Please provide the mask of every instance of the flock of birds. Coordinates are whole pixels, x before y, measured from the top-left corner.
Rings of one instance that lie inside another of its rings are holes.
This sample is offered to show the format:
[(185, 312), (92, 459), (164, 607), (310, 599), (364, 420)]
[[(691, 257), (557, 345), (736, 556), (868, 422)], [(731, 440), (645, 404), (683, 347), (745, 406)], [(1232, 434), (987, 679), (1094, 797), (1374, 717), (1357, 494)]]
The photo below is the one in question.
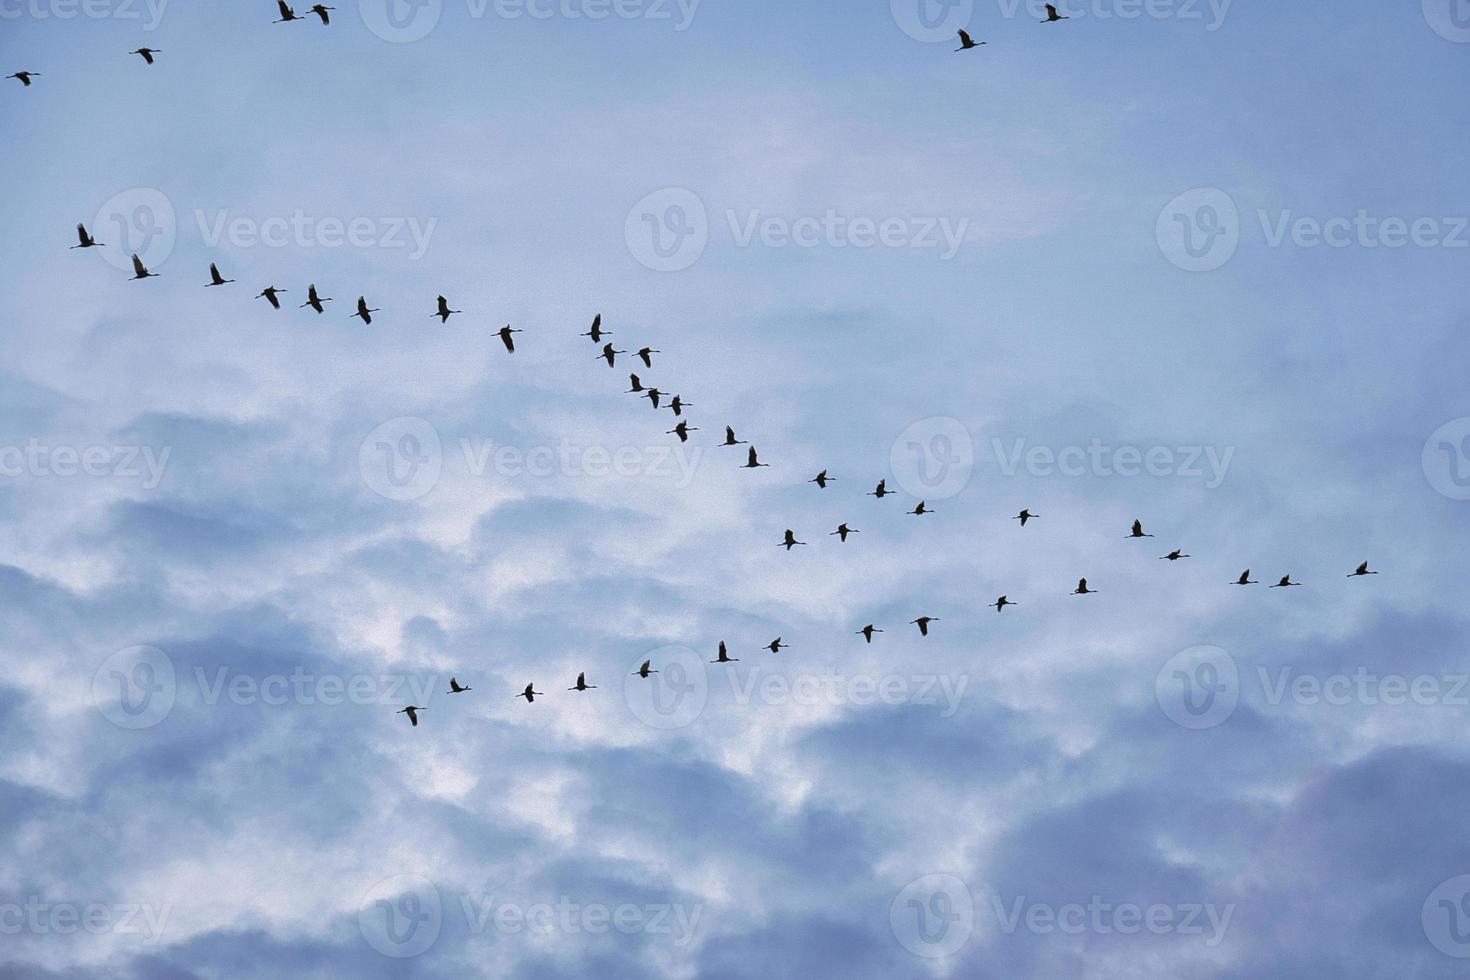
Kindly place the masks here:
[[(694, 405), (679, 395), (645, 384), (637, 372), (629, 373), (630, 388), (624, 392), (648, 399), (655, 411), (666, 408), (679, 420), (666, 434), (677, 436), (681, 443), (688, 443), (691, 433), (701, 431), (684, 418), (684, 410)], [(588, 331), (580, 333), (601, 349), (593, 356), (615, 370), (620, 356), (630, 355), (648, 371), (654, 368), (653, 356), (663, 351), (645, 345), (634, 351), (614, 348), (600, 313), (595, 316)], [(737, 436), (734, 426), (724, 425), (724, 439), (715, 445), (726, 448), (746, 446), (744, 469), (768, 468), (771, 464), (761, 461), (757, 448)], [(314, 282), (307, 286), (306, 301), (297, 308), (309, 308), (320, 315), (334, 298), (322, 295)], [(430, 316), (447, 325), (451, 317), (465, 312), (451, 307), (448, 298), (441, 293)], [(351, 317), (371, 326), (374, 313), (382, 312), (360, 294)], [(265, 300), (274, 310), (282, 310), (281, 296), (289, 290), (270, 284), (253, 298)], [(71, 249), (105, 248), (82, 223), (76, 226), (78, 241)], [(224, 275), (216, 262), (210, 262), (207, 288), (222, 287), (237, 283)], [(515, 354), (514, 334), (525, 332), (508, 324), (495, 332), (508, 353)], [(149, 269), (137, 253), (132, 253), (133, 281), (159, 277)], [(941, 621), (938, 617), (923, 615), (909, 622), (922, 637), (929, 637), (931, 625)], [(798, 539), (795, 530), (787, 528), (777, 546), (789, 551), (809, 543)], [(284, 0), (278, 0), (279, 23), (305, 20)], [(838, 537), (841, 544), (862, 531), (845, 521), (827, 535)], [(886, 630), (870, 623), (855, 632), (869, 645)], [(835, 479), (825, 468), (808, 481), (824, 492)], [(585, 693), (597, 689), (582, 671), (568, 691)], [(881, 479), (866, 495), (881, 500), (897, 492), (888, 488), (886, 479)], [(426, 706), (410, 705), (398, 710), (416, 727)], [(1141, 520), (1134, 520), (1126, 540), (1154, 538), (1144, 528)], [(162, 49), (141, 47), (131, 52), (151, 66)], [(739, 663), (739, 658), (730, 657), (727, 644), (721, 639), (714, 664)], [(330, 6), (315, 4), (306, 11), (317, 16), (323, 25), (330, 25)], [(545, 695), (530, 683), (515, 697), (530, 703)], [(660, 672), (648, 659), (631, 675), (647, 679)], [(966, 30), (960, 30), (961, 51), (972, 50), (988, 42), (976, 42)], [(1012, 518), (1023, 528), (1041, 516), (1025, 508)], [(1243, 587), (1260, 584), (1247, 568), (1230, 585)], [(8, 76), (29, 87), (40, 72), (20, 71)], [(1070, 596), (1085, 596), (1097, 594), (1084, 576)], [(1360, 578), (1379, 574), (1363, 561), (1347, 578)], [(999, 612), (1018, 604), (1003, 594), (988, 606)], [(473, 689), (450, 677), (449, 696), (470, 693)], [(781, 636), (761, 648), (777, 654), (790, 646)], [(1173, 563), (1193, 557), (1179, 548), (1159, 557)], [(921, 517), (935, 513), (923, 499), (907, 515)], [(1051, 23), (1071, 18), (1059, 13), (1055, 5), (1047, 4), (1048, 17), (1042, 23)], [(1303, 585), (1287, 574), (1269, 588), (1289, 588)]]

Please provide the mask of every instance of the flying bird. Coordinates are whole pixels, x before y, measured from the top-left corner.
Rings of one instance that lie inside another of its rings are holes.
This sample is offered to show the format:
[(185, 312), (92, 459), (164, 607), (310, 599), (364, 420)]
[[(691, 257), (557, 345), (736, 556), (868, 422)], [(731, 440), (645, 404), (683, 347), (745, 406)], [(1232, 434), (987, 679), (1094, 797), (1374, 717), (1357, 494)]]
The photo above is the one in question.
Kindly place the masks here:
[(271, 286), (265, 289), (254, 298), (256, 299), (265, 298), (275, 309), (279, 310), (281, 306), (277, 295), (288, 291)]
[(278, 0), (278, 7), (280, 14), (280, 19), (272, 23), (279, 23), (295, 21), (301, 19), (287, 3), (283, 0)]
[(966, 30), (960, 28), (958, 35), (960, 39), (961, 47), (955, 50), (959, 52), (973, 49), (988, 43), (983, 41), (979, 42), (975, 42)]
[(651, 668), (651, 660), (645, 660), (640, 667), (638, 671), (634, 672), (634, 676), (638, 676), (646, 678), (652, 673), (656, 673), (660, 671)]
[(631, 388), (626, 393), (643, 393), (645, 389), (638, 375), (635, 373), (630, 375), (630, 380)]
[(31, 87), (33, 77), (40, 77), (41, 73), (30, 71), (20, 71), (5, 77), (8, 79), (17, 79), (26, 87)]
[(841, 542), (845, 542), (849, 534), (856, 533), (861, 533), (859, 529), (851, 529), (847, 523), (841, 523), (834, 532), (830, 532), (829, 536), (838, 535)]
[(1071, 595), (1085, 595), (1096, 594), (1096, 590), (1090, 589), (1086, 578), (1081, 578), (1077, 588)]
[(410, 705), (394, 713), (403, 713), (407, 715), (413, 727), (417, 727), (419, 723), (417, 712), (427, 710), (427, 707)]
[(927, 637), (929, 634), (929, 623), (936, 622), (940, 621), (936, 617), (923, 616), (911, 622), (912, 625), (917, 625), (922, 636)]
[(720, 445), (725, 446), (733, 446), (743, 444), (748, 444), (743, 440), (738, 440), (732, 427), (727, 425), (725, 429), (726, 434), (725, 441)]
[(1369, 571), (1369, 563), (1365, 561), (1351, 574), (1347, 577), (1362, 577), (1370, 575), (1379, 575), (1378, 571)]
[(586, 683), (585, 672), (581, 672), (578, 676), (575, 686), (566, 690), (584, 692), (588, 690), (597, 689), (596, 685), (590, 685)]
[(836, 479), (828, 477), (828, 472), (825, 468), (814, 478), (806, 482), (811, 482), (816, 483), (821, 490), (825, 490), (829, 481)]
[(235, 282), (235, 280), (223, 278), (218, 269), (216, 264), (212, 262), (210, 265), (211, 282), (205, 285), (208, 287), (217, 286)]
[(463, 686), (459, 684), (456, 677), (452, 676), (450, 680), (450, 689), (446, 694), (456, 694), (469, 692), (473, 689), (468, 686)]
[(308, 298), (307, 302), (302, 304), (300, 308), (312, 307), (319, 314), (324, 312), (323, 304), (334, 300), (330, 297), (323, 298), (319, 296), (316, 286), (311, 284), (308, 291)]
[(1029, 520), (1041, 516), (1031, 513), (1028, 509), (1024, 509), (1013, 519), (1021, 521), (1021, 527), (1025, 527)]
[(603, 346), (602, 352), (597, 357), (603, 359), (608, 363), (609, 367), (615, 367), (615, 358), (617, 354), (623, 354), (627, 351), (614, 350), (610, 342)]
[(1141, 521), (1136, 519), (1133, 523), (1130, 538), (1150, 538), (1155, 535), (1144, 533)]
[(806, 543), (795, 540), (794, 530), (786, 529), (781, 546), (785, 547), (788, 552), (795, 546), (800, 545), (806, 545)]
[(451, 315), (463, 313), (462, 311), (450, 309), (446, 297), (440, 294), (437, 298), (437, 311), (430, 316), (441, 319), (441, 324), (446, 323)]
[(1246, 586), (1259, 583), (1258, 581), (1249, 579), (1252, 570), (1246, 569), (1232, 585)]
[(1176, 550), (1164, 556), (1160, 556), (1159, 560), (1167, 560), (1174, 562), (1186, 558), (1191, 558), (1191, 555), (1184, 553), (1180, 550)]
[(600, 343), (602, 336), (611, 336), (611, 331), (605, 331), (601, 329), (602, 321), (602, 316), (599, 312), (595, 317), (590, 330), (579, 335), (580, 336), (590, 337), (594, 343)]
[(498, 335), (508, 352), (514, 353), (515, 348), (512, 336), (514, 333), (523, 332), (522, 330), (514, 329), (508, 324), (498, 331)]
[(687, 443), (688, 439), (688, 433), (692, 431), (699, 431), (697, 427), (690, 427), (687, 421), (680, 421), (673, 430), (668, 430), (667, 434), (677, 434), (681, 443)]
[(132, 278), (134, 280), (139, 280), (151, 277), (157, 277), (158, 274), (150, 272), (136, 253), (132, 253), (132, 262), (135, 274)]
[(664, 393), (659, 389), (655, 387), (646, 390), (645, 395), (651, 402), (652, 406), (656, 409), (660, 408), (660, 401)]
[(683, 402), (681, 395), (675, 395), (671, 401), (669, 407), (677, 417), (682, 415), (682, 412), (685, 407), (690, 407), (692, 403)]
[(993, 605), (997, 612), (1001, 612), (1006, 606), (1012, 606), (1018, 604), (1009, 600), (1007, 596), (1001, 595)]
[(318, 3), (309, 8), (309, 12), (317, 14), (320, 18), (323, 25), (325, 26), (330, 24), (329, 11), (337, 9), (334, 7), (328, 6)]
[(719, 644), (717, 660), (709, 662), (712, 663), (724, 663), (739, 662), (739, 658), (729, 658), (726, 643), (722, 640)]
[(891, 493), (886, 487), (886, 479), (879, 481), (874, 491), (870, 492), (866, 495), (874, 496), (880, 499)]
[(1269, 587), (1272, 588), (1287, 588), (1301, 585), (1301, 583), (1292, 581), (1289, 574), (1281, 578), (1281, 580), (1276, 584)]
[(771, 464), (766, 464), (759, 462), (756, 448), (752, 446), (748, 451), (748, 459), (746, 464), (741, 468), (754, 468), (767, 467)]
[(142, 47), (128, 53), (138, 54), (149, 65), (153, 65), (155, 62), (153, 55), (157, 53), (161, 53), (161, 49), (154, 49), (146, 47)]
[(764, 647), (772, 653), (778, 653), (784, 648), (790, 646), (783, 643), (782, 637), (778, 637)]
[(877, 628), (870, 624), (855, 633), (864, 636), (867, 643), (871, 644), (874, 633), (881, 633), (885, 631)]
[(533, 703), (536, 696), (544, 696), (542, 692), (537, 692), (533, 690), (533, 684), (528, 684), (522, 692), (515, 697), (520, 698), (524, 698), (529, 703)]
[(655, 353), (661, 353), (661, 351), (645, 346), (636, 352), (636, 356), (640, 358), (644, 363), (646, 367), (651, 369), (652, 365), (651, 355)]
[(371, 314), (380, 310), (372, 309), (368, 307), (365, 297), (360, 296), (357, 305), (357, 312), (353, 314), (350, 318), (361, 318), (366, 326), (372, 323)]
[(1045, 5), (1048, 17), (1041, 23), (1049, 23), (1056, 22), (1061, 20), (1070, 19), (1069, 15), (1060, 15), (1057, 8), (1054, 4), (1048, 3)]
[(926, 502), (921, 500), (915, 509), (908, 514), (915, 516), (922, 516), (929, 513), (933, 513), (934, 512), (926, 507)]
[(76, 226), (79, 240), (79, 244), (69, 247), (72, 249), (105, 246), (105, 243), (97, 242), (87, 230), (83, 224), (80, 223)]

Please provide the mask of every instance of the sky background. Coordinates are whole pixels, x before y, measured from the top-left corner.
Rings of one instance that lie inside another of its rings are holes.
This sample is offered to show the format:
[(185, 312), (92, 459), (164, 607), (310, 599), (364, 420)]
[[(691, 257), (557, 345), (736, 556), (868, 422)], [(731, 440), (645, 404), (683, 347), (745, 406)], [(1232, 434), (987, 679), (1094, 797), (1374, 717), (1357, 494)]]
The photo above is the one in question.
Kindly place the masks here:
[[(1470, 772), (1464, 595), (1470, 470), (1467, 154), (1470, 4), (1457, 0), (1339, 5), (1075, 0), (1057, 25), (1028, 2), (673, 0), (339, 0), (331, 22), (278, 23), (272, 2), (0, 0), (0, 67), (43, 74), (0, 87), (4, 357), (0, 369), (0, 978), (554, 977), (1459, 977), (1470, 968)], [(666, 434), (676, 419), (625, 393), (631, 369), (690, 402), (691, 442)], [(584, 331), (599, 311), (618, 349), (659, 348), (653, 367), (600, 364)], [(763, 470), (718, 443), (726, 423), (759, 448)], [(323, 316), (298, 307), (312, 281), (333, 299)], [(139, 251), (159, 278), (129, 282), (128, 252)], [(69, 252), (79, 220), (107, 247)], [(348, 317), (359, 294), (380, 310), (370, 327)], [(286, 290), (280, 312), (252, 296), (271, 283)], [(988, 46), (954, 54), (960, 25)], [(206, 290), (210, 261), (238, 283)], [(431, 320), (438, 293), (464, 314)], [(739, 664), (709, 666), (722, 639)], [(1124, 540), (1135, 517), (1157, 538)], [(508, 355), (493, 331), (521, 328)], [(427, 705), (416, 729), (396, 710)]]

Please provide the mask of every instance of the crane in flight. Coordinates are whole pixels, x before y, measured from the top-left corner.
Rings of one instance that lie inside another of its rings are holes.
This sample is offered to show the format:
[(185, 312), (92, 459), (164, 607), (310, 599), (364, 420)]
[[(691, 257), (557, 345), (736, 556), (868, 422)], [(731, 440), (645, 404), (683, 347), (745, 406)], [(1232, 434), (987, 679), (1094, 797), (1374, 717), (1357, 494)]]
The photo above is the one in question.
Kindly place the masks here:
[(655, 353), (660, 353), (662, 351), (645, 346), (636, 352), (636, 356), (642, 360), (646, 368), (652, 368), (652, 362), (651, 355)]
[(1292, 580), (1289, 574), (1282, 577), (1279, 582), (1274, 585), (1270, 586), (1270, 588), (1286, 588), (1300, 586), (1302, 583), (1290, 581)]
[(527, 684), (524, 690), (519, 694), (514, 697), (519, 698), (523, 698), (529, 703), (533, 703), (536, 696), (544, 696), (542, 692), (538, 692), (534, 691), (533, 684)]
[(625, 351), (615, 350), (610, 342), (603, 345), (602, 352), (597, 357), (605, 360), (610, 368), (615, 367), (615, 363), (616, 355), (628, 353)]
[(861, 533), (859, 529), (854, 529), (844, 522), (834, 531), (829, 533), (829, 536), (839, 536), (841, 542), (845, 543), (849, 534), (857, 533)]
[(876, 628), (874, 625), (870, 624), (855, 632), (859, 635), (863, 636), (868, 644), (872, 643), (873, 634), (885, 632), (884, 630)]
[(957, 32), (962, 46), (955, 51), (957, 52), (971, 50), (988, 43), (983, 41), (975, 42), (966, 30), (961, 29)]
[(778, 653), (783, 649), (789, 647), (789, 644), (784, 644), (781, 637), (778, 637), (763, 648), (773, 653)]
[(578, 674), (576, 685), (566, 690), (583, 692), (590, 690), (597, 689), (597, 686), (587, 684), (584, 671)]
[(272, 286), (265, 288), (255, 299), (265, 298), (273, 308), (279, 310), (281, 306), (277, 295), (288, 291)]
[(676, 394), (670, 402), (669, 407), (677, 417), (682, 416), (682, 412), (685, 407), (691, 407), (693, 404), (683, 401), (681, 396)]
[(642, 393), (646, 390), (639, 377), (635, 372), (630, 375), (630, 381), (631, 387), (626, 393)]
[(157, 277), (158, 274), (150, 272), (136, 253), (132, 253), (132, 262), (135, 275), (131, 278), (134, 280), (140, 280), (152, 277)]
[(301, 20), (302, 18), (295, 13), (292, 7), (283, 0), (278, 0), (278, 9), (280, 14), (280, 18), (272, 23), (281, 23)]
[(639, 676), (643, 678), (648, 678), (650, 674), (660, 672), (651, 668), (651, 660), (645, 660), (640, 667), (632, 676)]
[(430, 316), (440, 318), (442, 324), (447, 322), (451, 315), (463, 313), (462, 311), (451, 309), (445, 296), (439, 295), (437, 298), (437, 311)]
[(893, 492), (886, 489), (886, 479), (881, 479), (874, 490), (866, 494), (880, 499)]
[(680, 421), (673, 430), (668, 430), (667, 434), (677, 434), (681, 443), (687, 443), (689, 437), (688, 433), (694, 431), (699, 431), (698, 427), (690, 427), (687, 421)]
[(300, 308), (312, 307), (319, 315), (324, 312), (323, 303), (333, 301), (332, 297), (320, 298), (315, 284), (309, 284), (308, 299), (306, 303), (301, 304)]
[(1258, 581), (1250, 579), (1251, 570), (1247, 569), (1231, 584), (1239, 586), (1246, 586), (1260, 583)]
[(1001, 612), (1006, 607), (1016, 605), (1018, 604), (1010, 601), (1006, 595), (1001, 595), (993, 605), (997, 612)]
[(934, 512), (926, 507), (926, 502), (921, 500), (915, 509), (908, 513), (913, 516), (923, 516), (927, 514)]
[(429, 709), (424, 706), (416, 706), (410, 705), (396, 712), (406, 714), (413, 727), (417, 727), (419, 723), (418, 716), (418, 712)]
[(371, 314), (381, 310), (368, 307), (365, 297), (360, 296), (357, 305), (357, 311), (348, 318), (361, 318), (366, 326), (372, 323)]
[(728, 425), (725, 428), (725, 440), (721, 445), (726, 447), (744, 444), (749, 444), (744, 440), (738, 440), (732, 427)]
[(5, 77), (8, 79), (15, 79), (20, 81), (24, 87), (31, 87), (33, 77), (40, 77), (41, 73), (32, 71), (19, 71)]
[(793, 529), (786, 529), (783, 540), (780, 544), (789, 552), (795, 546), (802, 545), (803, 547), (807, 543), (796, 540)]
[(1096, 594), (1096, 590), (1090, 589), (1086, 578), (1081, 578), (1077, 588), (1071, 595), (1085, 595)]
[(922, 616), (910, 623), (913, 625), (918, 625), (921, 636), (926, 637), (929, 635), (929, 624), (940, 620), (936, 617)]
[(611, 336), (611, 331), (602, 331), (602, 316), (599, 312), (595, 316), (592, 324), (590, 330), (579, 335), (591, 338), (594, 344), (600, 343), (603, 336)]
[(161, 53), (161, 49), (154, 49), (147, 47), (142, 47), (128, 53), (139, 55), (149, 66), (155, 64), (154, 54)]
[(808, 481), (817, 484), (820, 490), (825, 490), (828, 483), (836, 480), (828, 476), (828, 470), (824, 469), (818, 473), (816, 477)]
[(723, 640), (719, 642), (717, 659), (709, 663), (726, 663), (739, 662), (739, 658), (729, 658), (726, 644)]
[(337, 8), (318, 3), (309, 8), (309, 12), (318, 15), (323, 25), (326, 26), (330, 24), (329, 12)]
[(98, 242), (87, 230), (83, 224), (80, 223), (76, 226), (79, 240), (79, 244), (70, 247), (70, 249), (100, 247), (105, 247), (105, 243)]
[(1379, 574), (1378, 571), (1369, 571), (1369, 563), (1366, 561), (1359, 565), (1357, 569), (1347, 577), (1351, 578), (1358, 577), (1362, 577)]
[(498, 331), (498, 335), (508, 352), (512, 353), (516, 352), (512, 335), (523, 331), (518, 329), (514, 329), (508, 324)]
[(472, 687), (460, 685), (456, 677), (452, 676), (450, 680), (450, 689), (446, 694), (457, 694), (471, 692)]
[(1167, 560), (1173, 562), (1192, 557), (1192, 555), (1184, 553), (1180, 550), (1176, 550), (1164, 556), (1160, 556), (1159, 560)]
[(769, 467), (769, 464), (759, 462), (756, 448), (751, 446), (748, 451), (747, 463), (741, 468), (754, 468)]
[(1155, 536), (1144, 532), (1141, 520), (1136, 519), (1133, 523), (1131, 533), (1129, 537), (1134, 539), (1141, 538), (1151, 538)]
[(1030, 520), (1040, 516), (1032, 513), (1028, 509), (1024, 509), (1013, 519), (1020, 521), (1023, 529)]
[(216, 264), (211, 261), (210, 268), (210, 273), (211, 281), (205, 285), (208, 287), (219, 286), (226, 284), (235, 282), (235, 280), (223, 278)]
[(1057, 8), (1052, 2), (1045, 5), (1047, 13), (1047, 18), (1040, 23), (1052, 23), (1067, 19), (1071, 19), (1069, 15), (1060, 15)]

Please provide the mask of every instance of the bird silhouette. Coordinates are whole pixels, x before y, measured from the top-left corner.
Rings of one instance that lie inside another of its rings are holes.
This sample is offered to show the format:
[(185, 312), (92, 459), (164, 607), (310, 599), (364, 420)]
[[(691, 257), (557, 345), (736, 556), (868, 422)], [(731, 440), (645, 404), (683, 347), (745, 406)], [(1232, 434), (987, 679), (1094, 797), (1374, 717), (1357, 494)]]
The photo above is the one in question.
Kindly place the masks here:
[(469, 692), (473, 689), (468, 686), (463, 686), (459, 684), (456, 677), (452, 676), (450, 680), (450, 690), (445, 693), (452, 694), (456, 694)]
[(600, 313), (595, 316), (592, 324), (590, 330), (579, 335), (580, 336), (590, 337), (594, 343), (600, 343), (602, 336), (611, 336), (611, 331), (606, 331), (602, 330), (602, 316)]
[(533, 690), (533, 684), (528, 684), (522, 692), (514, 697), (523, 698), (529, 703), (533, 703), (536, 696), (544, 696), (542, 692), (537, 692)]
[(349, 318), (361, 318), (366, 326), (372, 323), (371, 314), (380, 310), (368, 307), (365, 297), (360, 297), (357, 303), (357, 311)]
[(296, 21), (301, 19), (287, 3), (283, 0), (278, 0), (278, 7), (280, 14), (280, 18), (272, 23), (280, 23)]
[(150, 272), (136, 253), (132, 253), (132, 262), (135, 274), (132, 278), (134, 280), (139, 280), (151, 277), (157, 277), (158, 274)]
[(641, 359), (647, 368), (651, 368), (652, 364), (651, 355), (655, 353), (661, 353), (661, 351), (645, 346), (636, 352), (636, 356)]
[(437, 298), (437, 311), (430, 316), (440, 318), (442, 324), (447, 322), (451, 315), (463, 313), (462, 311), (450, 309), (446, 297), (440, 294)]
[(419, 723), (417, 712), (428, 710), (427, 707), (410, 705), (394, 713), (403, 713), (407, 715), (413, 727), (417, 727)]
[(781, 637), (778, 637), (763, 648), (773, 653), (778, 653), (784, 648), (789, 647), (789, 644), (784, 644)]
[(1052, 23), (1062, 20), (1071, 19), (1069, 15), (1060, 15), (1057, 8), (1054, 4), (1048, 3), (1045, 5), (1047, 12), (1047, 18), (1041, 23)]
[(754, 468), (767, 467), (771, 464), (767, 464), (759, 462), (756, 448), (752, 446), (748, 451), (748, 456), (747, 463), (741, 468)]
[(79, 223), (76, 227), (79, 240), (79, 244), (69, 247), (72, 249), (83, 248), (102, 247), (106, 244), (97, 242), (87, 230), (83, 224)]
[(806, 482), (812, 482), (817, 484), (820, 490), (826, 490), (827, 484), (835, 479), (828, 476), (828, 472), (825, 468), (814, 478)]
[(256, 299), (265, 298), (273, 308), (279, 310), (281, 306), (277, 295), (288, 291), (271, 286), (265, 289), (254, 298)]
[(723, 640), (719, 642), (717, 659), (709, 663), (724, 663), (739, 662), (739, 658), (729, 658), (726, 644)]
[(309, 8), (309, 12), (317, 14), (320, 18), (323, 25), (325, 26), (330, 24), (329, 11), (337, 9), (334, 7), (328, 6), (318, 3)]
[(794, 530), (786, 529), (781, 545), (789, 552), (794, 546), (801, 545), (806, 545), (806, 543), (795, 540)]
[(153, 55), (157, 53), (161, 53), (161, 49), (154, 49), (147, 47), (142, 47), (128, 53), (138, 54), (148, 65), (153, 65), (155, 62)]
[(1023, 509), (1014, 519), (1020, 521), (1023, 529), (1030, 520), (1040, 516), (1032, 513), (1027, 509)]
[(932, 513), (934, 512), (926, 507), (926, 502), (921, 500), (915, 509), (908, 514), (915, 516), (922, 516), (926, 514)]
[(657, 387), (648, 389), (644, 392), (645, 396), (649, 399), (654, 409), (658, 409), (664, 393)]
[(918, 625), (921, 636), (927, 637), (929, 634), (929, 623), (936, 622), (940, 621), (936, 617), (922, 616), (910, 623), (914, 625)]
[(734, 431), (732, 427), (727, 425), (725, 428), (725, 441), (720, 445), (725, 446), (732, 446), (744, 444), (748, 444), (746, 441), (737, 439)]
[(651, 660), (645, 660), (640, 667), (638, 671), (634, 672), (634, 676), (638, 676), (646, 678), (652, 673), (656, 673), (660, 671), (651, 668)]
[(880, 499), (893, 492), (886, 489), (886, 479), (879, 481), (874, 491), (870, 492), (866, 495), (874, 496)]
[(1184, 553), (1180, 550), (1176, 550), (1164, 556), (1160, 556), (1159, 560), (1167, 560), (1173, 562), (1186, 558), (1191, 558), (1191, 555)]
[(1089, 589), (1087, 579), (1083, 578), (1079, 580), (1078, 588), (1071, 595), (1085, 595), (1096, 594), (1096, 590)]
[(674, 413), (676, 417), (681, 416), (684, 408), (692, 406), (692, 403), (685, 402), (680, 395), (675, 395), (668, 406)]
[(523, 331), (518, 329), (514, 329), (508, 324), (498, 331), (498, 335), (508, 352), (512, 353), (516, 352), (512, 335)]
[(40, 77), (42, 73), (30, 71), (19, 71), (5, 77), (8, 79), (15, 79), (20, 81), (24, 87), (31, 87), (33, 77)]
[(330, 297), (323, 298), (319, 296), (316, 285), (310, 284), (308, 292), (308, 299), (306, 303), (301, 304), (301, 308), (312, 307), (319, 315), (324, 312), (323, 304), (334, 300)]
[(1292, 580), (1289, 574), (1282, 577), (1280, 581), (1274, 585), (1270, 586), (1270, 588), (1286, 588), (1300, 586), (1302, 583), (1290, 581)]
[(859, 529), (851, 529), (847, 523), (841, 523), (834, 532), (830, 532), (829, 536), (835, 535), (839, 537), (841, 542), (845, 542), (849, 534), (857, 533), (861, 533)]
[(1356, 577), (1362, 577), (1379, 574), (1378, 571), (1369, 571), (1369, 563), (1365, 561), (1357, 567), (1357, 569), (1347, 577), (1351, 578)]
[(1231, 584), (1239, 586), (1246, 586), (1254, 584), (1260, 584), (1255, 580), (1251, 580), (1249, 577), (1251, 573), (1251, 569), (1247, 569)]
[(575, 686), (566, 690), (583, 692), (590, 690), (597, 689), (596, 685), (587, 685), (584, 671), (578, 675)]
[(235, 282), (235, 280), (223, 278), (218, 269), (216, 263), (210, 263), (210, 272), (211, 282), (206, 284), (207, 287), (218, 286)]
[(602, 352), (597, 357), (605, 360), (610, 368), (615, 366), (616, 355), (626, 353), (626, 351), (614, 350), (610, 342), (603, 346)]
[(874, 633), (881, 633), (885, 631), (877, 628), (871, 624), (855, 632), (859, 635), (863, 635), (867, 643), (871, 644)]
[(692, 431), (700, 431), (697, 427), (690, 427), (687, 421), (680, 421), (673, 430), (668, 430), (667, 434), (677, 434), (681, 443), (687, 443), (688, 439), (688, 433)]
[(1133, 523), (1130, 538), (1151, 538), (1155, 535), (1144, 533), (1141, 521), (1136, 519)]
[(646, 390), (637, 374), (634, 373), (630, 375), (630, 382), (631, 386), (627, 393), (641, 393)]
[(961, 43), (961, 47), (955, 50), (958, 52), (974, 49), (988, 43), (983, 41), (976, 43), (965, 29), (959, 29), (958, 34)]
[(997, 612), (1001, 612), (1006, 606), (1013, 606), (1018, 604), (1010, 601), (1006, 595), (1001, 595), (993, 605)]

